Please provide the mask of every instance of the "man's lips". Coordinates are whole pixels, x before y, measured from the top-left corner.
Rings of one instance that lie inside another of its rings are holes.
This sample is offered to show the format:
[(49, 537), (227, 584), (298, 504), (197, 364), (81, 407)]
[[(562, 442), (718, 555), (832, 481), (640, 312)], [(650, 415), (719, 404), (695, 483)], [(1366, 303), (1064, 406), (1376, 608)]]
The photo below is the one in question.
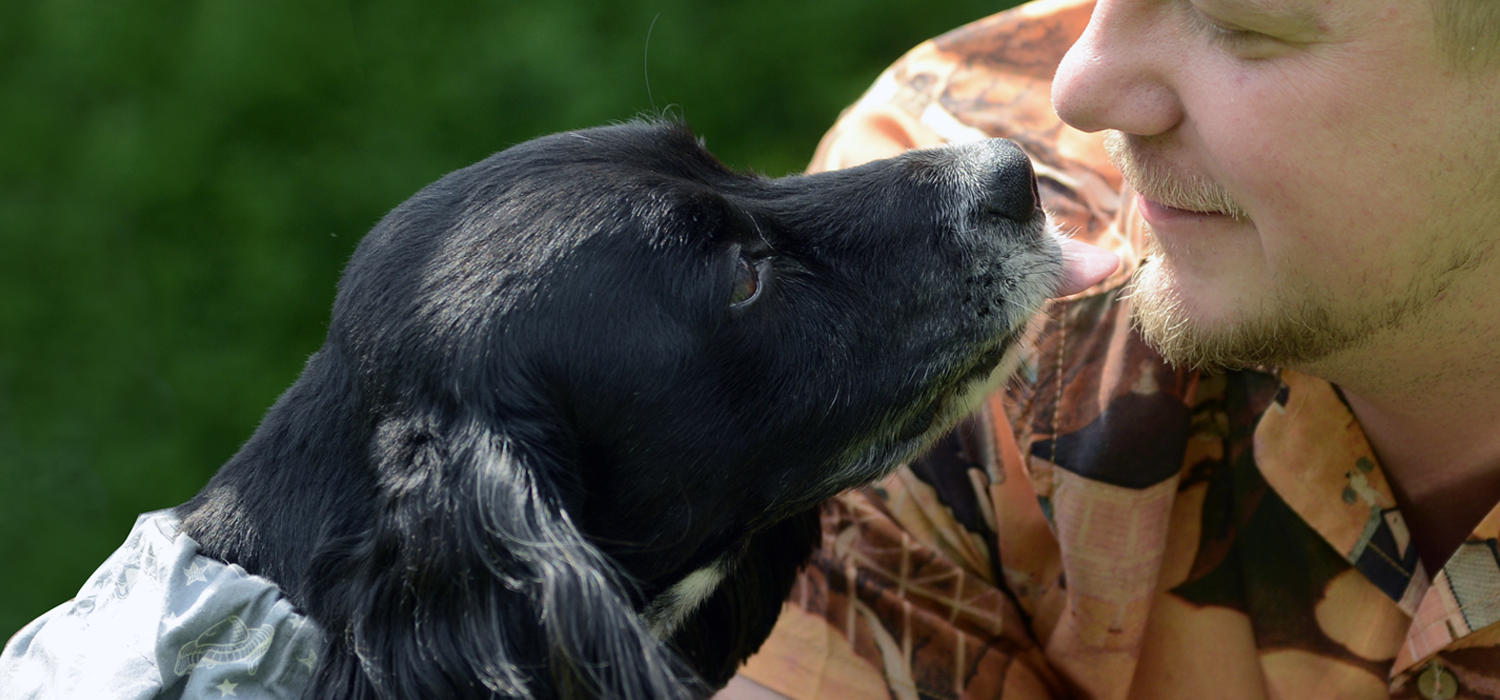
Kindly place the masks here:
[(1218, 217), (1233, 218), (1230, 214), (1223, 212), (1197, 211), (1173, 207), (1148, 198), (1142, 194), (1136, 193), (1136, 203), (1141, 215), (1148, 223), (1155, 224), (1192, 217), (1196, 218), (1207, 217)]
[(1061, 297), (1079, 293), (1096, 284), (1114, 272), (1119, 266), (1120, 260), (1117, 255), (1107, 250), (1085, 243), (1071, 239), (1063, 239), (1061, 242), (1064, 265), (1064, 280), (1053, 296)]

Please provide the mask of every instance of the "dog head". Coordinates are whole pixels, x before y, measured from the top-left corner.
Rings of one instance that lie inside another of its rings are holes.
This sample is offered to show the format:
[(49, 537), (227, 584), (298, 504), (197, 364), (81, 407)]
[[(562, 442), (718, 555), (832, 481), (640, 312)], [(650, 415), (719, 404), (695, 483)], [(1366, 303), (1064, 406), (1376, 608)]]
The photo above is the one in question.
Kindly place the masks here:
[[(846, 171), (772, 180), (732, 172), (720, 164), (681, 126), (634, 124), (540, 138), (448, 176), (392, 212), (363, 243), (350, 265), (339, 293), (330, 339), (349, 359), (394, 442), (415, 440), (439, 408), (464, 413), (509, 439), (519, 459), (570, 466), (550, 476), (584, 529), (604, 539), (689, 554), (702, 542), (682, 541), (683, 533), (715, 533), (715, 523), (760, 523), (800, 510), (882, 474), (964, 413), (1030, 314), (1055, 287), (1061, 270), (1056, 243), (1046, 233), (1025, 157), (1005, 140), (916, 153)], [(677, 572), (667, 569), (632, 572), (646, 580)]]
[[(919, 152), (842, 171), (774, 179), (734, 172), (717, 162), (684, 126), (669, 123), (635, 123), (538, 138), (442, 178), (388, 214), (360, 244), (341, 281), (327, 343), (249, 443), (189, 508), (191, 530), (221, 557), (258, 566), (301, 598), (320, 623), (335, 628), (332, 670), (324, 671), (326, 686), (370, 684), (398, 696), (464, 692), (453, 678), (474, 675), (485, 692), (518, 696), (558, 694), (659, 697), (685, 681), (671, 653), (646, 640), (668, 636), (739, 566), (754, 536), (852, 486), (871, 481), (939, 436), (1004, 375), (1004, 357), (1063, 274), (1058, 242), (1046, 228), (1028, 161), (1013, 144), (1000, 140)], [(293, 503), (316, 514), (302, 535), (278, 535), (270, 521)], [(447, 644), (452, 668), (415, 670), (410, 660), (443, 656)], [(296, 493), (273, 496), (253, 481), (280, 483)], [(299, 434), (332, 446), (297, 448)]]

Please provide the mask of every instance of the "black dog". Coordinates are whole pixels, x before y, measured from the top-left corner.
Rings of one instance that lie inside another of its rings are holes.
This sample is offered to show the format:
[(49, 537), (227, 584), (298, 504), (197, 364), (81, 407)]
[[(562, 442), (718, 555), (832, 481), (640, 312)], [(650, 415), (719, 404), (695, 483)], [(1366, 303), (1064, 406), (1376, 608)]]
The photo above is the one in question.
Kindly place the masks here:
[(767, 637), (796, 572), (817, 540), (816, 506), (841, 490), (873, 480), (941, 435), (1003, 374), (997, 367), (1033, 312), (1064, 278), (1058, 242), (1046, 229), (1029, 163), (1014, 145), (1000, 140), (908, 154), (844, 171), (774, 180), (733, 172), (717, 162), (681, 124), (635, 123), (540, 138), (442, 178), (387, 215), (359, 246), (340, 284), (327, 341), (241, 450), (179, 514), (205, 553), (274, 580), (327, 634), (311, 698), (684, 698), (708, 695)]

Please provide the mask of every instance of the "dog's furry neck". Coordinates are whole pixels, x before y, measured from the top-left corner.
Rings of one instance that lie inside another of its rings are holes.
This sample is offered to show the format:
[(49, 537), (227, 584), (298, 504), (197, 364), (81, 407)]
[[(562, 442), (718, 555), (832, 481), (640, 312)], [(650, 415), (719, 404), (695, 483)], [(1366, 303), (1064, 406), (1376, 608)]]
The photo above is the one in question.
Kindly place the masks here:
[(375, 428), (368, 420), (359, 420), (361, 395), (348, 375), (347, 364), (330, 357), (327, 348), (310, 358), (301, 378), (283, 394), (247, 443), (224, 465), (204, 490), (178, 509), (186, 531), (197, 539), (204, 553), (276, 582), (299, 608), (307, 609), (307, 598), (302, 585), (306, 567), (323, 539), (354, 536), (371, 522), (377, 486), (368, 453), (352, 447), (370, 444)]

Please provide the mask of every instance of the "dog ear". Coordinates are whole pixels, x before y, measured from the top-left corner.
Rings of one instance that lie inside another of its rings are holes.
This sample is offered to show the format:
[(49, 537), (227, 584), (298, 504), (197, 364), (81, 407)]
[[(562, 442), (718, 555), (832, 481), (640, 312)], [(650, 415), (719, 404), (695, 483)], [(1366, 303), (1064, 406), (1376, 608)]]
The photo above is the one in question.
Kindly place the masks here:
[(710, 687), (720, 688), (729, 681), (743, 661), (758, 650), (770, 633), (795, 582), (797, 572), (807, 561), (820, 539), (820, 509), (814, 508), (772, 525), (753, 535), (744, 553), (714, 593), (673, 631), (670, 646), (696, 668)]
[(561, 505), (537, 456), (525, 457), (503, 437), (472, 420), (442, 432), (406, 425), (379, 429), (381, 509), (369, 531), (333, 547), (319, 558), (309, 582), (308, 599), (330, 625), (326, 654), (315, 679), (313, 697), (406, 698), (686, 698), (706, 696), (708, 691), (675, 653), (654, 637), (632, 607), (621, 576), (602, 553), (584, 538)]

